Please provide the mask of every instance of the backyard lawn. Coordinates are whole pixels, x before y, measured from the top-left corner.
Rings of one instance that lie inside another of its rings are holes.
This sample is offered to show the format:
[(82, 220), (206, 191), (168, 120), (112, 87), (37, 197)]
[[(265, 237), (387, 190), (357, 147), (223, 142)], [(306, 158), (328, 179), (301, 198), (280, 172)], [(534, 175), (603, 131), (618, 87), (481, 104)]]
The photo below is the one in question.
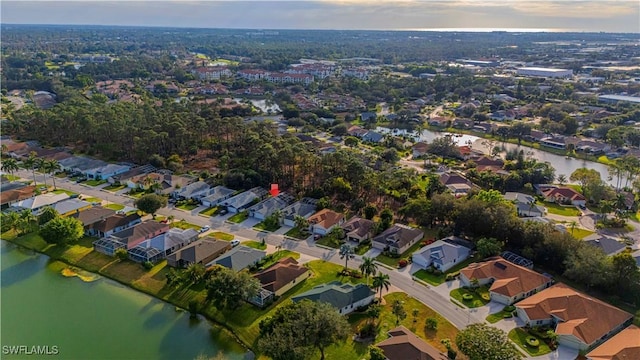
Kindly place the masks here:
[(553, 214), (565, 216), (578, 216), (582, 213), (574, 206), (563, 206), (553, 203), (546, 202), (542, 205), (547, 208), (547, 211), (551, 214)]
[(212, 216), (216, 214), (219, 209), (220, 208), (213, 206), (215, 207), (210, 207), (204, 210), (200, 211), (200, 215), (208, 216)]
[(448, 270), (447, 272), (439, 274), (430, 273), (423, 269), (420, 270), (414, 273), (413, 276), (434, 286), (437, 286), (445, 282), (447, 274), (456, 272), (477, 260), (475, 255), (471, 257)]
[(170, 225), (171, 228), (179, 228), (184, 230), (189, 229), (199, 230), (201, 227), (197, 225), (189, 223), (183, 220), (176, 222), (172, 222)]
[(112, 192), (116, 192), (125, 188), (126, 188), (126, 185), (117, 185), (113, 184), (115, 185), (110, 185), (102, 189), (104, 190)]
[[(508, 333), (508, 337), (521, 348), (525, 350), (529, 355), (534, 356), (539, 356), (550, 353), (552, 351), (546, 343), (541, 339), (527, 332), (521, 328), (515, 328)], [(538, 346), (533, 346), (529, 345), (527, 339), (530, 338), (534, 338), (538, 340)]]
[(310, 233), (305, 229), (301, 231), (298, 227), (294, 227), (284, 235), (298, 239), (303, 240), (309, 237)]
[(116, 211), (124, 209), (125, 207), (124, 205), (113, 203), (109, 203), (111, 204), (104, 205), (104, 209), (105, 208), (111, 209)]
[(243, 211), (232, 216), (228, 219), (230, 222), (236, 223), (240, 223), (248, 219), (248, 213), (247, 211)]
[[(469, 308), (474, 308), (483, 306), (490, 302), (490, 297), (487, 286), (481, 286), (477, 291), (477, 293), (469, 289), (461, 288), (455, 289), (450, 292), (450, 296), (456, 300), (461, 304)], [(464, 300), (466, 296), (469, 300)], [(485, 298), (481, 297), (484, 296)]]

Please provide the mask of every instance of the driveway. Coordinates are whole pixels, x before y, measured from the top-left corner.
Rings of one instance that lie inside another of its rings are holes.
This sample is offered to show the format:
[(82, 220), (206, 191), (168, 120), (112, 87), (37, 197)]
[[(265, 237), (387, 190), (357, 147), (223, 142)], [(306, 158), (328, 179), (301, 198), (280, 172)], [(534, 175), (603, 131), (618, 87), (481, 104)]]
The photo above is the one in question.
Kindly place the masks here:
[(382, 250), (375, 248), (370, 248), (366, 253), (362, 255), (363, 257), (374, 258), (378, 256), (382, 253)]
[(529, 359), (542, 360), (567, 360), (576, 359), (579, 354), (578, 350), (572, 349), (562, 345), (560, 345), (557, 350), (551, 353), (544, 355), (536, 357), (529, 357)]

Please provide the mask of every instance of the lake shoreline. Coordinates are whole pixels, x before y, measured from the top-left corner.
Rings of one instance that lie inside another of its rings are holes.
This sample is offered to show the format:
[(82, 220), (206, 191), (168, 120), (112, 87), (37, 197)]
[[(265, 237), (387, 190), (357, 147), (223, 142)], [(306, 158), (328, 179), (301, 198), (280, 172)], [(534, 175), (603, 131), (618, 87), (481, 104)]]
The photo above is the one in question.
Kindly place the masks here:
[[(39, 248), (34, 245), (27, 242), (16, 241), (21, 238), (17, 236), (12, 238), (0, 238), (2, 240), (24, 249), (47, 256), (49, 259), (63, 263), (67, 266), (83, 270), (93, 274), (98, 275), (115, 282), (130, 289), (152, 297), (167, 304), (174, 306), (187, 313), (188, 313), (188, 301), (184, 303), (161, 297), (159, 294), (144, 288), (137, 286), (132, 282), (128, 282), (111, 275), (105, 272), (99, 271), (95, 271), (84, 266), (63, 256), (69, 248), (59, 254), (46, 250), (59, 245), (48, 246), (43, 249)], [(249, 353), (255, 354), (254, 350), (244, 341), (238, 335), (232, 327), (227, 324), (220, 322), (213, 318), (202, 312), (198, 312), (197, 315), (201, 316), (209, 322), (223, 330), (229, 338), (233, 339)], [(121, 261), (114, 258), (114, 261)], [(93, 249), (91, 252), (95, 252)]]

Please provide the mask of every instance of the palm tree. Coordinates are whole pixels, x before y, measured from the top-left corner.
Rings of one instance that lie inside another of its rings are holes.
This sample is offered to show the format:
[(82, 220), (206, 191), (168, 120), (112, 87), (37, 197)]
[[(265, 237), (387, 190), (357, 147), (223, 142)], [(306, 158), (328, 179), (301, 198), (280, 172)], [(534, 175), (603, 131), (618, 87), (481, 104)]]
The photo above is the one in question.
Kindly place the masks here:
[(30, 209), (26, 209), (21, 212), (20, 213), (20, 217), (18, 221), (16, 226), (20, 231), (21, 234), (25, 234), (31, 230), (32, 226), (32, 225), (37, 219)]
[(20, 214), (14, 211), (6, 213), (2, 213), (2, 221), (3, 225), (8, 226), (10, 230), (14, 230), (18, 227), (20, 220)]
[(373, 277), (373, 281), (372, 283), (373, 287), (379, 291), (379, 296), (380, 302), (382, 299), (382, 293), (383, 289), (387, 290), (388, 291), (390, 284), (390, 278), (388, 274), (383, 274), (385, 273), (378, 272), (378, 275), (377, 275)]
[(12, 175), (15, 171), (19, 170), (19, 166), (16, 160), (12, 158), (7, 158), (2, 161), (1, 166), (2, 171), (8, 172), (8, 173)]
[(54, 188), (54, 190), (57, 189), (55, 181), (55, 173), (60, 170), (61, 170), (61, 167), (59, 163), (56, 159), (49, 159), (51, 160), (46, 160), (44, 164), (44, 171), (52, 175), (52, 179)]
[(43, 178), (45, 187), (47, 187), (46, 177), (47, 173), (45, 170), (45, 166), (46, 160), (42, 158), (37, 158), (36, 161), (35, 167), (41, 172), (43, 173)]
[(36, 153), (32, 151), (27, 159), (23, 161), (23, 167), (28, 170), (31, 170), (33, 175), (33, 182), (35, 186), (36, 182), (35, 169), (37, 164), (37, 160)]
[(362, 258), (362, 263), (359, 268), (363, 274), (366, 278), (367, 282), (367, 286), (369, 283), (369, 277), (377, 272), (378, 268), (373, 258), (365, 257)]
[(613, 201), (607, 200), (602, 200), (600, 203), (600, 208), (602, 219), (605, 219), (607, 214), (614, 210), (615, 208), (615, 204)]
[(340, 246), (339, 254), (341, 259), (345, 259), (345, 267), (344, 269), (345, 271), (349, 268), (347, 267), (349, 259), (353, 259), (355, 256), (355, 252), (353, 248), (349, 245), (348, 244), (344, 244)]
[(294, 221), (295, 225), (300, 231), (307, 230), (308, 230), (309, 225), (309, 221), (305, 218), (304, 217), (299, 215), (295, 215), (294, 217)]

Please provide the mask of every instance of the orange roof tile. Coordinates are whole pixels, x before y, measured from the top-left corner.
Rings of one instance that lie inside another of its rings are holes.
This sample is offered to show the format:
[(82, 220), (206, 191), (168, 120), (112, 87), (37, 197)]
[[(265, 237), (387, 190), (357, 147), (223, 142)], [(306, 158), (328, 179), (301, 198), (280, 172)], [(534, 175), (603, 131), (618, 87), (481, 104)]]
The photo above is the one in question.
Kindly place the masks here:
[(339, 223), (343, 218), (344, 220), (344, 215), (333, 211), (328, 209), (322, 209), (314, 214), (308, 219), (309, 223), (313, 224), (317, 224), (321, 226), (326, 229), (327, 229)]
[(586, 355), (589, 360), (625, 360), (640, 359), (640, 328), (634, 325), (631, 325), (596, 348)]
[(468, 279), (476, 278), (477, 280), (491, 278), (495, 280), (491, 286), (490, 291), (510, 297), (514, 296), (521, 293), (526, 293), (535, 289), (540, 286), (545, 284), (551, 280), (550, 278), (524, 267), (512, 263), (507, 261), (502, 258), (496, 258), (489, 261), (471, 264), (460, 271)]

